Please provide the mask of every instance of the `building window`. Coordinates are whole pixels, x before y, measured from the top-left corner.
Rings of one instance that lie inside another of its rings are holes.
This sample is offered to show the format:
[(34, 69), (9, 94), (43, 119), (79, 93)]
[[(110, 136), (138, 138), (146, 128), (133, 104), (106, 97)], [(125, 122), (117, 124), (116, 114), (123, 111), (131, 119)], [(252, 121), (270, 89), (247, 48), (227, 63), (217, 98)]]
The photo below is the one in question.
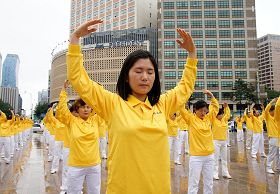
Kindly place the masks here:
[(233, 20), (232, 23), (233, 28), (244, 28), (244, 20)]
[(231, 31), (229, 30), (219, 30), (219, 37), (222, 38), (231, 38)]
[(190, 8), (193, 9), (201, 9), (202, 5), (201, 1), (191, 1), (190, 4)]
[(199, 89), (197, 90), (201, 89), (204, 89), (204, 82), (200, 81), (196, 81), (195, 84), (195, 89)]
[(214, 20), (205, 20), (205, 27), (208, 28), (216, 28), (216, 21)]
[(210, 89), (215, 90), (219, 89), (219, 82), (217, 81), (207, 81), (207, 89)]
[(218, 71), (207, 71), (207, 79), (218, 79)]
[(188, 17), (188, 11), (177, 11), (177, 19), (187, 19)]
[(128, 10), (128, 12), (133, 12), (134, 11), (134, 7), (129, 7)]
[(175, 69), (176, 68), (176, 64), (175, 61), (164, 61), (164, 68), (167, 69)]
[(217, 58), (218, 54), (217, 55), (217, 50), (206, 50), (206, 58)]
[(233, 42), (234, 48), (245, 48), (245, 40), (234, 40)]
[(231, 58), (232, 56), (232, 51), (230, 50), (220, 50), (220, 58)]
[(176, 79), (176, 71), (165, 71), (164, 73), (164, 77), (167, 79)]
[(202, 11), (190, 11), (190, 17), (193, 18), (202, 18)]
[(230, 11), (228, 10), (218, 10), (218, 17), (221, 18), (229, 18), (230, 16)]
[(218, 67), (218, 61), (206, 61), (206, 68), (209, 69), (217, 69)]
[(128, 22), (134, 22), (135, 18), (136, 17), (132, 16), (128, 18)]
[(178, 61), (178, 69), (184, 69), (186, 62), (184, 61)]
[(232, 99), (233, 93), (231, 92), (222, 92), (222, 100), (231, 100)]
[(211, 8), (215, 8), (216, 4), (215, 6), (215, 1), (204, 1), (204, 8), (207, 9)]
[(229, 8), (229, 0), (218, 0), (218, 8)]
[(208, 11), (204, 11), (204, 18), (216, 18), (216, 11), (214, 10), (206, 10)]
[(176, 82), (165, 82), (165, 90), (169, 90), (174, 88), (175, 86), (176, 88)]
[(198, 20), (199, 21), (193, 20), (195, 21), (191, 21), (191, 28), (202, 28), (202, 21)]
[(175, 3), (177, 4), (176, 5), (177, 9), (188, 9), (188, 2), (184, 1), (179, 1)]
[(203, 41), (201, 40), (194, 40), (194, 45), (195, 43), (196, 48), (203, 48)]
[(205, 38), (216, 38), (217, 36), (217, 31), (215, 30), (205, 30)]
[(197, 79), (204, 79), (204, 71), (197, 71)]
[(123, 25), (127, 23), (127, 20), (126, 19), (122, 19), (120, 22), (120, 25)]
[(203, 31), (201, 30), (192, 30), (191, 32), (191, 36), (194, 38), (203, 38)]
[(234, 65), (236, 69), (245, 69), (246, 67), (246, 61), (244, 60), (236, 60), (235, 62), (234, 60)]
[(174, 19), (175, 17), (175, 12), (173, 11), (164, 11), (163, 14), (164, 19)]
[(244, 38), (245, 36), (245, 30), (233, 30), (233, 38)]
[(221, 78), (224, 79), (232, 79), (233, 74), (232, 71), (221, 71), (220, 74), (221, 74)]
[(174, 29), (175, 27), (175, 22), (173, 21), (164, 21), (164, 28), (167, 29)]
[(197, 64), (197, 68), (200, 69), (204, 69), (204, 61), (203, 60), (199, 60)]
[(178, 50), (178, 58), (180, 59), (184, 58), (183, 59), (187, 58), (187, 52), (184, 50)]
[(231, 81), (222, 81), (221, 84), (221, 89), (225, 89), (232, 90), (233, 86), (233, 82)]
[(196, 100), (203, 99), (204, 101), (205, 97), (205, 96), (203, 92), (194, 92), (192, 95), (192, 97)]
[(163, 2), (163, 8), (166, 9), (174, 9), (174, 2)]
[(164, 31), (164, 38), (168, 38), (166, 39), (171, 38), (175, 38), (175, 31)]
[(243, 0), (233, 0), (231, 1), (232, 7), (233, 8), (243, 8)]
[(178, 79), (181, 79), (183, 72), (184, 71), (178, 71)]
[(244, 18), (244, 11), (242, 10), (232, 10), (232, 17), (235, 18)]
[(175, 41), (164, 41), (164, 48), (175, 48)]
[(197, 50), (197, 56), (200, 60), (201, 59), (204, 57), (203, 52), (203, 50)]
[(205, 43), (205, 47), (208, 48), (217, 48), (217, 41), (215, 40), (206, 40)]
[(245, 71), (236, 71), (235, 74), (235, 78), (238, 79), (247, 79), (247, 72)]
[(218, 22), (219, 28), (230, 28), (230, 20), (219, 20)]
[(220, 40), (219, 43), (220, 48), (231, 48), (231, 40)]
[(234, 50), (234, 58), (246, 58), (246, 50)]
[(221, 60), (220, 63), (221, 68), (226, 69), (231, 69), (232, 67), (232, 61), (230, 60)]
[(175, 51), (165, 51), (164, 54), (164, 58), (169, 59), (175, 59)]
[(181, 28), (185, 29), (189, 27), (188, 21), (177, 21), (177, 28)]

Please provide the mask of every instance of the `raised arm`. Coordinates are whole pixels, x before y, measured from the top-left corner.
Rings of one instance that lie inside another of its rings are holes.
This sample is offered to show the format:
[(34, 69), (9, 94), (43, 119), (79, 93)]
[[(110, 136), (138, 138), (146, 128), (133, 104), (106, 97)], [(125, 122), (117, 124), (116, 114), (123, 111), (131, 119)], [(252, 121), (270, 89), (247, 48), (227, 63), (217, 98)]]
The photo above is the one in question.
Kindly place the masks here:
[(184, 49), (189, 53), (188, 57), (182, 77), (180, 81), (177, 86), (173, 89), (162, 95), (161, 95), (160, 99), (160, 103), (164, 103), (166, 117), (174, 112), (176, 112), (180, 107), (184, 105), (192, 94), (193, 92), (196, 79), (197, 67), (196, 68), (197, 63), (196, 48), (194, 44), (191, 36), (183, 30), (181, 29), (177, 29), (177, 31), (180, 35), (183, 40), (183, 42), (179, 40), (176, 40), (180, 47)]
[(69, 85), (69, 81), (66, 80), (62, 89), (59, 97), (59, 101), (58, 105), (56, 109), (56, 118), (62, 123), (69, 126), (71, 121), (72, 117), (74, 117), (69, 110), (67, 104), (67, 96), (66, 89)]
[(230, 118), (230, 109), (227, 103), (224, 103), (224, 118), (227, 122)]
[(180, 114), (177, 119), (178, 121), (178, 122), (182, 119), (184, 119), (187, 124), (189, 124), (190, 120), (192, 116), (192, 114), (189, 109), (186, 109), (185, 106), (182, 106), (180, 109)]
[(6, 114), (0, 110), (0, 122), (6, 122), (7, 120)]
[(210, 97), (211, 97), (211, 102), (209, 106), (209, 111), (208, 116), (211, 122), (213, 122), (217, 115), (219, 111), (219, 104), (217, 100), (212, 93), (208, 90), (204, 90), (204, 94), (205, 94)]
[(90, 106), (94, 109), (94, 111), (104, 119), (107, 120), (111, 117), (114, 105), (115, 105), (114, 99), (118, 96), (106, 90), (101, 86), (95, 82), (90, 79), (83, 65), (83, 56), (81, 53), (81, 48), (79, 44), (79, 38), (89, 34), (96, 31), (95, 25), (104, 22), (101, 20), (91, 20), (82, 25), (75, 30), (72, 34), (70, 38), (70, 43), (67, 55), (67, 75), (68, 79), (75, 90), (84, 101)]
[(269, 112), (274, 102), (275, 103), (277, 100), (277, 98), (273, 98), (275, 99), (271, 100), (269, 104), (267, 104), (267, 105), (264, 111), (263, 110), (264, 114), (263, 113), (264, 117), (264, 118), (266, 121), (270, 113)]
[(279, 134), (280, 132), (280, 96), (277, 100), (275, 107), (274, 118), (275, 121), (277, 125), (278, 131)]

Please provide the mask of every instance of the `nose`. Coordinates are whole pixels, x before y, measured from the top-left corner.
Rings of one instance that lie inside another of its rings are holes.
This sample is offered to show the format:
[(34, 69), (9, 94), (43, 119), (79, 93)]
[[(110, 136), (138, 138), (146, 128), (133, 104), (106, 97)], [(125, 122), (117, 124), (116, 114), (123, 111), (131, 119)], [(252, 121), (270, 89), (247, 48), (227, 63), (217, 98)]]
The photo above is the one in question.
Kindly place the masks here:
[(147, 72), (143, 72), (142, 75), (142, 79), (143, 81), (147, 81), (148, 80), (148, 76)]

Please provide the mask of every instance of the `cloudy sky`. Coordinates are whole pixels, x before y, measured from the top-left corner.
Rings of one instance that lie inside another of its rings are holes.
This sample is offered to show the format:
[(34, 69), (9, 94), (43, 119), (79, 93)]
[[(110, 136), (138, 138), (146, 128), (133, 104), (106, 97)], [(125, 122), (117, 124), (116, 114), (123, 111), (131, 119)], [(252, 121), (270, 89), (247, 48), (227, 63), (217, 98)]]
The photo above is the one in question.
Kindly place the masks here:
[[(31, 107), (31, 101), (35, 107), (38, 91), (47, 88), (48, 72), (51, 66), (51, 55), (52, 49), (60, 43), (68, 39), (69, 34), (70, 12), (70, 0), (0, 0), (0, 52), (2, 55), (2, 63), (8, 53), (14, 54), (18, 54), (20, 58), (19, 83), (20, 92), (23, 98), (23, 108), (29, 110)], [(280, 2), (279, 0), (256, 0), (257, 28), (257, 36), (260, 37), (269, 33), (272, 34), (280, 34), (280, 25), (275, 23), (280, 16), (279, 12)]]

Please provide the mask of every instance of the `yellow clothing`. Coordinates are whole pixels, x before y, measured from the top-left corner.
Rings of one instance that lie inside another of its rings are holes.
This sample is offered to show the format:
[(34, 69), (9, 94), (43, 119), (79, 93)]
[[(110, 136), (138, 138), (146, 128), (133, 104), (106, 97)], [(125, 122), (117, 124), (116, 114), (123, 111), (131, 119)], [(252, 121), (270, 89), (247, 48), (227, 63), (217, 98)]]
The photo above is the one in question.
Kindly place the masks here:
[[(69, 135), (70, 131), (68, 127), (64, 122), (63, 115), (64, 114), (63, 111), (62, 113), (60, 108), (57, 108), (56, 111), (56, 119), (60, 122), (64, 124), (64, 127), (58, 129), (61, 131), (62, 135), (63, 146), (66, 148), (69, 148), (70, 144), (70, 137)], [(67, 99), (63, 99), (63, 100), (67, 101)], [(61, 100), (63, 97), (60, 97)], [(63, 103), (65, 103), (64, 101)]]
[(278, 132), (277, 125), (275, 121), (275, 118), (274, 117), (270, 115), (269, 111), (272, 105), (272, 103), (269, 103), (266, 107), (264, 111), (264, 117), (266, 124), (268, 135), (268, 137), (274, 138), (278, 138)]
[(176, 136), (174, 137), (178, 136), (178, 124), (176, 119), (174, 120), (173, 120), (169, 118), (167, 120), (168, 132), (168, 136), (174, 136), (172, 137)]
[(0, 111), (0, 123), (5, 122), (7, 120), (6, 116), (4, 112)]
[(78, 117), (73, 116), (69, 110), (67, 106), (67, 95), (65, 91), (62, 91), (60, 94), (58, 108), (57, 106), (57, 111), (61, 111), (59, 112), (64, 114), (63, 115), (64, 124), (68, 127), (69, 131), (70, 143), (69, 147), (70, 149), (68, 163), (69, 166), (80, 166), (78, 167), (94, 166), (100, 164), (101, 162), (99, 154), (99, 145), (98, 124), (97, 115), (89, 117), (86, 121)]
[(211, 128), (211, 124), (214, 120), (219, 111), (219, 105), (218, 101), (214, 98), (211, 98), (211, 103), (209, 107), (209, 113), (203, 118), (205, 119), (200, 119), (196, 114), (192, 114), (183, 108), (180, 110), (182, 116), (187, 123), (189, 127), (189, 137), (190, 155), (193, 156), (206, 156), (211, 154), (214, 152), (213, 135)]
[(250, 114), (252, 118), (253, 126), (253, 133), (262, 133), (263, 128), (263, 124), (264, 118), (263, 114), (257, 117), (253, 115), (253, 109), (252, 111), (251, 109)]
[(67, 66), (68, 79), (81, 98), (96, 111), (97, 114), (103, 118), (108, 125), (109, 133), (109, 146), (108, 169), (107, 194), (117, 193), (126, 194), (141, 194), (145, 193), (154, 194), (164, 194), (171, 193), (170, 178), (170, 165), (168, 137), (166, 118), (177, 110), (184, 104), (193, 92), (196, 75), (196, 69), (197, 59), (188, 59), (182, 78), (177, 87), (160, 96), (159, 102), (152, 107), (147, 97), (144, 103), (131, 95), (125, 101), (118, 95), (108, 91), (94, 81), (90, 80), (83, 66), (83, 56), (80, 52), (80, 45), (70, 45), (67, 56)]
[(246, 123), (247, 129), (249, 130), (253, 130), (253, 123), (252, 118), (247, 115), (246, 111), (244, 111), (244, 120)]
[(184, 119), (183, 119), (181, 115), (180, 114), (177, 118), (178, 126), (181, 132), (182, 131), (187, 131), (188, 129), (188, 125)]
[[(15, 117), (13, 113), (12, 114), (12, 118), (11, 120), (7, 120), (7, 118), (4, 122), (4, 119), (0, 124), (0, 136), (3, 137), (7, 137), (11, 136), (12, 133), (11, 130), (12, 127), (14, 122), (15, 122)], [(5, 113), (1, 112), (1, 115)], [(6, 115), (5, 116), (6, 118)]]
[(241, 117), (241, 119), (238, 115), (238, 118), (237, 116), (235, 120), (237, 124), (237, 130), (243, 130), (243, 126), (242, 126), (244, 121), (244, 117)]
[(50, 116), (51, 126), (53, 127), (51, 127), (54, 132), (55, 140), (56, 141), (62, 141), (64, 140), (65, 132), (65, 128), (66, 128), (64, 124), (59, 121), (56, 117), (55, 118), (52, 111), (49, 115)]
[(227, 106), (224, 111), (224, 115), (222, 119), (220, 120), (215, 117), (213, 120), (212, 127), (213, 135), (213, 139), (216, 140), (226, 140), (227, 138), (228, 125), (228, 121), (230, 117), (230, 108)]
[(280, 138), (280, 99), (279, 97), (276, 103), (274, 114), (274, 119), (277, 126), (278, 134), (278, 145), (280, 148), (280, 140), (279, 142)]
[(108, 127), (104, 119), (103, 119), (99, 116), (97, 115), (98, 122), (99, 138), (105, 138), (106, 136), (106, 131), (108, 128)]

